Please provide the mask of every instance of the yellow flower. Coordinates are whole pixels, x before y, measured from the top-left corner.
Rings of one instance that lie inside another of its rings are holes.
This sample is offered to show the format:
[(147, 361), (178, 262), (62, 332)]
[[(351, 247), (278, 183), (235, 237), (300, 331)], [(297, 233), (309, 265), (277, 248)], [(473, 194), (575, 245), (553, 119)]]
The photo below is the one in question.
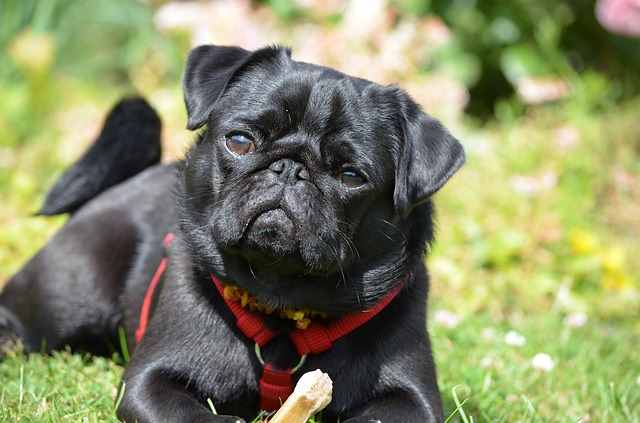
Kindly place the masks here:
[(50, 35), (39, 33), (35, 33), (30, 29), (26, 29), (15, 37), (9, 48), (10, 54), (14, 61), (28, 72), (37, 74), (49, 69), (53, 62), (54, 58), (54, 42)]
[(624, 249), (617, 247), (611, 247), (603, 252), (601, 257), (602, 261), (602, 265), (606, 272), (621, 272), (624, 267), (626, 259), (626, 255)]
[(591, 233), (584, 230), (575, 230), (570, 234), (569, 241), (570, 245), (574, 253), (584, 255), (589, 254), (594, 252), (598, 246), (598, 241), (596, 237)]
[(602, 284), (605, 289), (612, 290), (624, 290), (632, 285), (632, 281), (631, 277), (627, 274), (621, 271), (612, 271), (605, 273), (602, 279)]

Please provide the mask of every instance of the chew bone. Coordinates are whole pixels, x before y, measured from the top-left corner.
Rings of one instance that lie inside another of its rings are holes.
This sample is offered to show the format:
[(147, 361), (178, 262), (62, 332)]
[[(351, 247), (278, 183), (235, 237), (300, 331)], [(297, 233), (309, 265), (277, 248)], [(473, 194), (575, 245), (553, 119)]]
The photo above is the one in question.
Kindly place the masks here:
[(305, 373), (298, 381), (293, 392), (278, 411), (268, 423), (306, 423), (309, 418), (323, 409), (331, 402), (332, 394), (332, 381), (328, 375), (317, 369), (313, 371)]

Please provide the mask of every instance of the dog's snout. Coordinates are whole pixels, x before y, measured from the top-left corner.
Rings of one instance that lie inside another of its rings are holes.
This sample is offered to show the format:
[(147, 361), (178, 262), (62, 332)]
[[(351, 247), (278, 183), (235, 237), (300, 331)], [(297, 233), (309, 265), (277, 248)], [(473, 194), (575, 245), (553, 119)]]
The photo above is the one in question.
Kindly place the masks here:
[(309, 175), (308, 171), (303, 164), (290, 159), (284, 158), (285, 159), (280, 159), (272, 163), (268, 168), (278, 175), (280, 179), (285, 182), (291, 183), (295, 183), (300, 180), (309, 180)]

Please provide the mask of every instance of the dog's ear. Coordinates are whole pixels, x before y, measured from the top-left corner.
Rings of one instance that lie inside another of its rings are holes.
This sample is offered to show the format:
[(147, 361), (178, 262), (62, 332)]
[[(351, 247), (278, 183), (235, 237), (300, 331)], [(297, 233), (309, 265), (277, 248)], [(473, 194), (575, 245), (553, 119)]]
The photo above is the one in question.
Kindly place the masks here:
[(252, 52), (238, 47), (203, 45), (193, 49), (189, 55), (183, 80), (184, 98), (187, 110), (188, 118), (187, 129), (194, 130), (204, 125), (215, 103), (221, 96), (232, 79), (238, 75), (242, 69), (258, 62), (286, 57), (290, 57), (291, 52), (289, 49), (277, 46), (267, 47)]
[(402, 131), (403, 144), (399, 153), (396, 170), (396, 181), (394, 193), (394, 204), (397, 212), (403, 217), (407, 217), (415, 207), (427, 201), (431, 195), (440, 189), (447, 181), (465, 162), (465, 156), (463, 147), (440, 123), (423, 112), (408, 96), (404, 95), (399, 108), (401, 113), (400, 124)]
[(205, 45), (194, 48), (189, 54), (183, 81), (184, 98), (187, 110), (188, 118), (187, 128), (193, 130), (202, 126), (206, 121), (215, 102), (220, 96), (235, 73), (251, 55), (251, 52), (238, 47)]

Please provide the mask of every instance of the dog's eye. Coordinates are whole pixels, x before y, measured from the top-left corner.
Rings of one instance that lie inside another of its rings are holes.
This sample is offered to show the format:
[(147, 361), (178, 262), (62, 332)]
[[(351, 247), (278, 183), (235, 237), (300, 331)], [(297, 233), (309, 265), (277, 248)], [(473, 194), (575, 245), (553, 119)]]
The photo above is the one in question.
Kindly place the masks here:
[(341, 171), (338, 176), (341, 182), (346, 186), (350, 188), (356, 188), (364, 184), (366, 181), (365, 177), (357, 171), (351, 168), (346, 168)]
[(238, 132), (233, 132), (225, 135), (225, 144), (229, 152), (230, 152), (234, 155), (241, 156), (254, 152), (256, 147), (254, 139), (250, 135), (246, 133)]

